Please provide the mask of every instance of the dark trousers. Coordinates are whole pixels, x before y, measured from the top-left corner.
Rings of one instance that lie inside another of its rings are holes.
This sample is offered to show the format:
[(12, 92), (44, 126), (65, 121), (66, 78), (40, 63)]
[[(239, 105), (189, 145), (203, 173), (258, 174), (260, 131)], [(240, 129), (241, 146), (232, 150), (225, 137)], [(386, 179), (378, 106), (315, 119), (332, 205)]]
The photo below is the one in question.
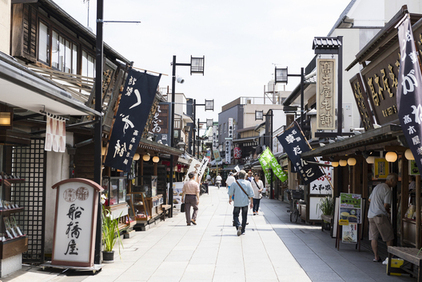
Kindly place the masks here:
[(253, 198), (253, 212), (258, 212), (259, 208), (260, 202), (261, 199), (257, 199)]
[[(196, 195), (191, 195), (189, 194), (185, 196), (185, 213), (186, 221), (189, 225), (191, 223), (191, 219), (196, 221), (197, 216), (198, 212), (197, 198)], [(193, 207), (193, 211), (192, 218), (190, 213), (191, 211), (191, 207)]]
[[(234, 207), (233, 211), (233, 215), (234, 221), (236, 228), (240, 226), (242, 227), (242, 233), (245, 232), (245, 229), (247, 221), (248, 206), (243, 206), (245, 207)], [(242, 211), (242, 224), (240, 224), (239, 217), (240, 211)]]

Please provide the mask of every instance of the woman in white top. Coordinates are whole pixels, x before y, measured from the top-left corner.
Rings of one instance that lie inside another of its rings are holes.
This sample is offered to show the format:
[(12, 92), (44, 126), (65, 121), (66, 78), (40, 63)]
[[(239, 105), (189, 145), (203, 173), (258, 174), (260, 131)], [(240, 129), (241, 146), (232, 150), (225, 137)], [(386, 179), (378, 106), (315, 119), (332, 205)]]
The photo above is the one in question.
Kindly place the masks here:
[(256, 173), (255, 172), (254, 177), (251, 181), (251, 184), (254, 192), (253, 203), (253, 215), (258, 215), (259, 206), (262, 196), (261, 192), (262, 192), (264, 187), (263, 182), (259, 179), (259, 175)]

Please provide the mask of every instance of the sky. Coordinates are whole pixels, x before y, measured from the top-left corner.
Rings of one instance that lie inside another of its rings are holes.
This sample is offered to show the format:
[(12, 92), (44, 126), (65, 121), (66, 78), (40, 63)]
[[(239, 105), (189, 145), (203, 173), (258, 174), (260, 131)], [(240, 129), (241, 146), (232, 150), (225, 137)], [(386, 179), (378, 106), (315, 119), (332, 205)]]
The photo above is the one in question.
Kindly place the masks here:
[[(214, 99), (215, 107), (214, 111), (205, 111), (203, 106), (197, 106), (197, 118), (205, 122), (208, 117), (218, 121), (218, 114), (224, 105), (240, 97), (264, 97), (264, 88), (274, 76), (274, 67), (288, 67), (290, 74), (300, 74), (301, 67), (306, 67), (313, 57), (312, 42), (314, 37), (327, 35), (351, 0), (265, 0), (261, 1), (241, 0), (104, 0), (104, 21), (141, 21), (141, 24), (125, 23), (104, 23), (104, 41), (127, 59), (134, 62), (134, 67), (161, 73), (160, 87), (171, 87), (172, 61), (175, 54), (177, 63), (190, 63), (190, 56), (200, 57), (205, 56), (204, 75), (196, 74), (190, 75), (190, 68), (186, 66), (177, 66), (175, 73), (186, 81), (182, 84), (176, 84), (176, 93), (184, 93), (187, 98), (195, 98), (197, 104), (204, 104), (206, 99)], [(52, 0), (82, 24), (88, 26), (88, 3), (83, 0)], [(90, 0), (89, 5), (89, 26), (95, 34), (96, 27), (96, 0)], [(279, 86), (279, 90), (293, 90), (300, 81), (293, 77), (286, 86)]]

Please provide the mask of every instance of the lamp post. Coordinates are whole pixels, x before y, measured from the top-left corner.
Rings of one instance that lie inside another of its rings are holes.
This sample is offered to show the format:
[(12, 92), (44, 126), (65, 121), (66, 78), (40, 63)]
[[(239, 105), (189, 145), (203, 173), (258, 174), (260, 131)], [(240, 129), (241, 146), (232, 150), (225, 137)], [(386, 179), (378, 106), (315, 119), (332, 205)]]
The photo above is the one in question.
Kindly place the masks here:
[[(170, 125), (171, 129), (170, 136), (170, 147), (174, 147), (174, 119), (175, 95), (176, 73), (176, 66), (190, 66), (190, 73), (202, 73), (204, 76), (204, 57), (191, 57), (191, 63), (176, 63), (176, 57), (174, 54), (172, 64), (172, 92), (171, 115), (171, 120)], [(170, 160), (170, 171), (169, 194), (169, 202), (171, 206), (170, 211), (170, 217), (174, 216), (173, 215), (173, 183), (174, 163), (174, 159), (171, 155)], [(178, 79), (178, 83), (183, 83), (183, 79)]]
[[(200, 127), (201, 122), (203, 124), (206, 124), (208, 128), (213, 126), (213, 119), (206, 119), (206, 122), (202, 122), (198, 119), (197, 124), (198, 129), (197, 133), (197, 137), (198, 141), (202, 139), (199, 135)], [(197, 155), (197, 159), (199, 159), (199, 150), (200, 152), (199, 147), (200, 149), (199, 145), (200, 143), (198, 142), (198, 148)], [(196, 140), (194, 140), (194, 146), (197, 145), (195, 144)]]
[[(194, 99), (193, 102), (193, 115), (194, 127), (195, 129), (193, 133), (193, 156), (195, 156), (196, 148), (195, 150), (196, 145), (195, 134), (196, 127), (195, 123), (196, 117), (196, 107), (199, 106), (203, 106), (205, 107), (205, 111), (209, 110), (214, 111), (214, 99), (210, 100), (205, 100), (205, 103), (203, 104), (196, 104), (196, 99)], [(198, 139), (199, 137), (199, 122), (198, 124)]]
[(302, 66), (300, 74), (289, 74), (288, 72), (288, 68), (277, 68), (276, 66), (275, 71), (275, 84), (280, 83), (286, 83), (287, 85), (289, 75), (291, 77), (301, 77), (301, 108), (300, 125), (303, 129), (304, 113), (304, 69)]
[[(266, 127), (265, 125), (266, 130), (265, 137), (269, 136), (268, 135), (268, 116), (270, 116), (271, 117), (269, 135), (270, 139), (269, 142), (263, 142), (266, 143), (270, 148), (271, 153), (273, 149), (273, 109), (269, 109), (267, 113), (264, 116), (263, 111), (255, 111), (255, 120), (263, 120), (263, 116), (267, 117), (266, 118)], [(273, 190), (273, 171), (271, 168), (270, 191), (270, 199), (274, 199)]]

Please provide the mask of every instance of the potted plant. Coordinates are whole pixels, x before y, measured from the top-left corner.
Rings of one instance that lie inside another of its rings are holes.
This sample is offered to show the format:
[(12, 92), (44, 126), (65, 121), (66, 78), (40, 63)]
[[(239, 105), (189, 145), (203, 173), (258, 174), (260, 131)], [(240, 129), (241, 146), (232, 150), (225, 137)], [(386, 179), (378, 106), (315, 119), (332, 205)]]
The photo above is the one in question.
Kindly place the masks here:
[[(325, 197), (320, 199), (320, 201), (317, 205), (317, 209), (318, 207), (321, 211), (323, 215), (332, 216), (334, 211), (334, 201), (332, 197), (331, 196), (327, 196)], [(323, 227), (325, 230), (329, 230), (331, 227), (331, 222), (328, 222), (324, 220), (323, 223)]]
[(114, 253), (113, 249), (117, 241), (119, 241), (119, 255), (120, 253), (120, 246), (123, 246), (118, 226), (118, 218), (114, 218), (109, 209), (102, 205), (102, 232), (103, 254), (103, 261), (114, 261)]

